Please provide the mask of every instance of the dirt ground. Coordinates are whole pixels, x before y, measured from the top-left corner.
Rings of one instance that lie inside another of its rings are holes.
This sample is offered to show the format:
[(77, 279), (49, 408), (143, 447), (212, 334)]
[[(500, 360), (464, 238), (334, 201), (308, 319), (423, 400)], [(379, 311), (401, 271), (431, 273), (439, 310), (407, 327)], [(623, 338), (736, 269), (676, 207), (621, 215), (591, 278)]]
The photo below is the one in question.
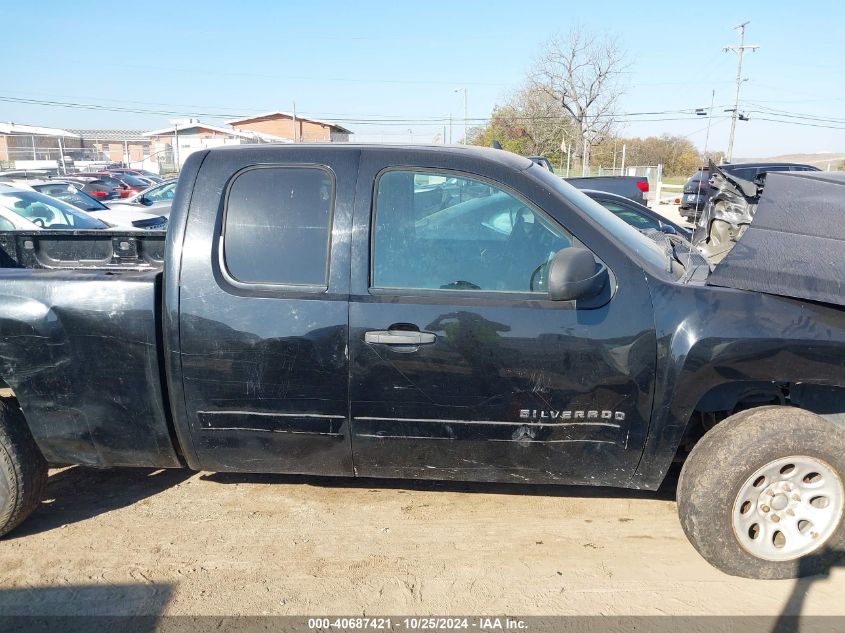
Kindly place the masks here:
[(667, 196), (662, 196), (664, 201), (659, 204), (655, 204), (653, 200), (649, 204), (650, 208), (664, 217), (678, 225), (690, 228), (694, 226), (680, 215), (679, 205), (674, 203), (672, 196), (667, 194)]
[(796, 581), (755, 581), (728, 577), (706, 564), (685, 539), (676, 516), (673, 480), (657, 493), (588, 488), (331, 479), (288, 476), (240, 475), (130, 469), (109, 471), (73, 467), (51, 471), (46, 502), (20, 527), (0, 543), (0, 614), (188, 614), (192, 615), (273, 614), (309, 615), (490, 614), (550, 615), (749, 614), (845, 614), (845, 568), (835, 568), (828, 576)]

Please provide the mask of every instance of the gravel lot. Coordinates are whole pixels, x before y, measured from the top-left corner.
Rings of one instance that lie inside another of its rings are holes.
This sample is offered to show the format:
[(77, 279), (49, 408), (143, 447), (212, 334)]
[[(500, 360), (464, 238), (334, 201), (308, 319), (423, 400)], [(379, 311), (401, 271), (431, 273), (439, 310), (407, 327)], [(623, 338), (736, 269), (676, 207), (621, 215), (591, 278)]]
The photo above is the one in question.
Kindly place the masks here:
[(753, 581), (729, 577), (708, 566), (687, 542), (676, 518), (673, 481), (656, 493), (587, 488), (331, 479), (139, 470), (101, 471), (74, 467), (51, 471), (46, 503), (24, 524), (0, 543), (0, 613), (192, 614), (338, 614), (396, 615), (401, 614), (681, 614), (845, 614), (845, 568), (837, 568), (828, 576), (799, 581)]
[[(672, 203), (665, 202), (658, 204), (651, 202), (649, 205), (653, 210), (669, 220), (679, 225), (690, 228), (694, 226), (679, 214), (680, 205)], [(667, 199), (665, 196), (663, 200)]]

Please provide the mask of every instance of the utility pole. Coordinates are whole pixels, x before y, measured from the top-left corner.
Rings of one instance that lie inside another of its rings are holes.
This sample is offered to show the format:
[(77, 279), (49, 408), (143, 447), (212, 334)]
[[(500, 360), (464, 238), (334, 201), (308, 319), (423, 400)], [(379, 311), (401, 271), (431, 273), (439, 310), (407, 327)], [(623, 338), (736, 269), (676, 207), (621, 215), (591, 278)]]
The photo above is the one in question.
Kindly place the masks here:
[(179, 162), (179, 148), (178, 125), (178, 121), (174, 123), (174, 161), (175, 165), (174, 166), (177, 172), (181, 170)]
[(727, 46), (722, 49), (725, 52), (731, 51), (737, 54), (738, 58), (736, 81), (736, 90), (734, 107), (732, 113), (731, 125), (727, 151), (726, 162), (730, 162), (732, 158), (733, 147), (735, 135), (735, 129), (739, 111), (739, 102), (740, 88), (743, 81), (741, 74), (742, 68), (743, 55), (746, 49), (753, 51), (761, 47), (758, 45), (744, 45), (745, 30), (750, 21), (747, 21), (733, 28), (739, 32), (739, 44), (735, 46)]
[(708, 121), (706, 134), (704, 146), (704, 150), (705, 158), (707, 155), (709, 140), (710, 130), (712, 121), (712, 117), (715, 100), (715, 89), (713, 89), (711, 93), (711, 103), (710, 108), (708, 114)]
[(463, 143), (464, 145), (468, 144), (468, 97), (467, 88), (465, 87), (463, 88), (455, 89), (454, 92), (463, 92), (464, 98), (464, 136)]
[(611, 174), (615, 176), (616, 174), (617, 150), (617, 139), (614, 139), (613, 156), (613, 161), (612, 170)]

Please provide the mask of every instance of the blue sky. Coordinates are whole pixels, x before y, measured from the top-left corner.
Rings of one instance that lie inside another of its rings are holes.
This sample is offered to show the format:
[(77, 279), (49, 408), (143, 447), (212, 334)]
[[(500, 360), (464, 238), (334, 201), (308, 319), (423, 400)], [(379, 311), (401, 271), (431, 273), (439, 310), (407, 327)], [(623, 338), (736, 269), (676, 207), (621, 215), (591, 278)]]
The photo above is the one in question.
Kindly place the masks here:
[[(709, 106), (712, 88), (719, 107), (732, 102), (736, 57), (720, 49), (737, 41), (733, 25), (751, 19), (746, 42), (762, 46), (745, 57), (742, 98), (752, 121), (739, 123), (734, 156), (757, 157), (783, 153), (845, 151), (845, 61), (843, 50), (845, 2), (796, 2), (572, 2), (568, 1), (494, 2), (256, 2), (162, 2), (151, 0), (129, 5), (90, 1), (29, 3), (0, 0), (1, 22), (18, 28), (4, 28), (1, 96), (163, 112), (159, 114), (43, 106), (0, 101), (0, 120), (48, 126), (150, 129), (166, 126), (168, 117), (198, 115), (207, 122), (222, 123), (228, 116), (296, 107), (301, 114), (336, 120), (368, 138), (432, 140), (444, 124), (419, 121), (463, 116), (463, 94), (455, 89), (467, 88), (469, 118), (485, 117), (518, 86), (549, 35), (579, 24), (588, 29), (617, 35), (631, 55), (623, 112), (661, 111)], [(625, 134), (681, 133), (703, 148), (706, 120), (627, 123)], [(835, 129), (762, 121), (764, 108), (791, 113), (790, 121), (843, 128)], [(713, 121), (710, 148), (726, 147), (729, 123), (719, 117)], [(343, 122), (343, 119), (396, 118), (395, 124)], [(452, 134), (457, 141), (463, 130), (459, 121)], [(798, 118), (794, 115), (835, 119), (831, 121)]]

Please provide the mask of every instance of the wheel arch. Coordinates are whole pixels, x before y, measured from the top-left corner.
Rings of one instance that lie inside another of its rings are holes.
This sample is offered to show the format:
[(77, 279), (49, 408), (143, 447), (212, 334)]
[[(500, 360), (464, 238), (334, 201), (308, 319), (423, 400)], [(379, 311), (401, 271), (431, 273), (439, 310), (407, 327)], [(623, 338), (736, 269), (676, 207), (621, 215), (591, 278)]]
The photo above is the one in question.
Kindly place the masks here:
[(727, 382), (716, 385), (701, 395), (687, 420), (685, 438), (693, 431), (697, 416), (716, 415), (728, 416), (743, 410), (770, 405), (782, 405), (795, 407), (810, 412), (837, 423), (845, 424), (845, 386), (833, 385), (809, 382), (748, 381)]
[(635, 486), (656, 489), (663, 480), (673, 462), (681, 462), (697, 443), (722, 420), (740, 411), (772, 405), (792, 406), (818, 415), (833, 422), (845, 426), (845, 385), (837, 385), (824, 382), (797, 382), (749, 379), (720, 382), (704, 389), (687, 404), (674, 403), (674, 410), (663, 410), (663, 416), (667, 421), (661, 434), (650, 435), (637, 471)]

